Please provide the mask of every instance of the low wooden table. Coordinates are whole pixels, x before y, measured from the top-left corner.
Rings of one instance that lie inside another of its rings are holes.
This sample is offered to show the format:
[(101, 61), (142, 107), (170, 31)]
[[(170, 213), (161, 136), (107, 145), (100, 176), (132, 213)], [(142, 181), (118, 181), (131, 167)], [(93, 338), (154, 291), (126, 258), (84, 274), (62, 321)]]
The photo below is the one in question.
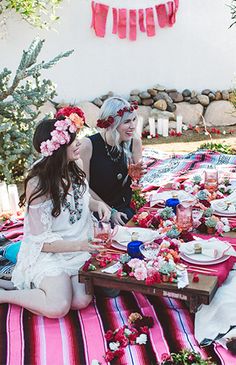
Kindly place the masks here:
[(102, 272), (98, 266), (95, 258), (93, 264), (98, 268), (94, 271), (83, 271), (80, 268), (79, 275), (79, 282), (84, 283), (87, 294), (93, 294), (95, 286), (117, 289), (128, 291), (135, 291), (150, 295), (155, 295), (177, 299), (179, 299), (188, 302), (191, 314), (196, 312), (201, 304), (209, 304), (211, 301), (218, 287), (218, 281), (216, 276), (210, 276), (199, 274), (199, 282), (196, 283), (192, 282), (192, 274), (189, 274), (189, 285), (182, 289), (178, 289), (176, 284), (170, 283), (165, 283), (155, 284), (150, 286), (146, 285), (144, 281), (139, 281), (129, 276), (120, 278), (115, 275), (117, 274), (110, 274)]

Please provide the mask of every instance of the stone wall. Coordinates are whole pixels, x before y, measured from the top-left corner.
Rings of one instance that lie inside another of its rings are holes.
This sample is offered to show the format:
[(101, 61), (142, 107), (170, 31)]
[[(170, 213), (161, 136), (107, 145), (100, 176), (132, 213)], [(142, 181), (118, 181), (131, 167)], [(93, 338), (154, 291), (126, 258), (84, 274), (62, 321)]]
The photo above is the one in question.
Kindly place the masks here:
[[(176, 115), (182, 115), (184, 124), (195, 126), (202, 123), (202, 116), (204, 117), (207, 126), (228, 126), (236, 124), (236, 110), (232, 102), (235, 97), (234, 90), (216, 90), (204, 89), (202, 92), (186, 89), (180, 92), (175, 89), (166, 89), (164, 86), (156, 85), (144, 91), (135, 89), (130, 92), (129, 101), (136, 101), (139, 105), (138, 114), (143, 117), (144, 123), (144, 129), (148, 124), (148, 118), (153, 116), (156, 120), (159, 118), (169, 118), (172, 128), (175, 128)], [(84, 110), (88, 124), (93, 128), (96, 124), (99, 114), (99, 110), (105, 100), (110, 97), (116, 95), (112, 92), (111, 92), (96, 98), (92, 101), (84, 101), (77, 104)]]

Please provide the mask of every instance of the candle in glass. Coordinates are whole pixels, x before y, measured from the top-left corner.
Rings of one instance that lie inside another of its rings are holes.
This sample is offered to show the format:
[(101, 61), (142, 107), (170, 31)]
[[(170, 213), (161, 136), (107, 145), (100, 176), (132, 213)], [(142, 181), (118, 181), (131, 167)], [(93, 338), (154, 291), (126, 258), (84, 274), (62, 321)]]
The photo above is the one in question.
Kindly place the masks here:
[(156, 133), (156, 129), (155, 120), (154, 118), (149, 118), (149, 122), (150, 134), (151, 136), (155, 137)]
[(162, 135), (163, 133), (163, 119), (161, 118), (159, 118), (157, 122), (157, 131), (158, 135)]
[(163, 119), (163, 137), (168, 137), (169, 133), (169, 119)]
[(178, 133), (182, 133), (182, 123), (183, 117), (181, 115), (177, 115), (176, 120), (176, 132)]
[(1, 182), (0, 185), (0, 203), (1, 209), (4, 213), (4, 211), (9, 211), (10, 209), (9, 197), (7, 189), (7, 186), (5, 182)]
[(9, 185), (8, 186), (8, 191), (9, 199), (10, 209), (13, 214), (16, 214), (19, 209), (19, 197), (17, 188), (16, 184), (11, 184)]
[(142, 137), (143, 127), (143, 118), (142, 116), (138, 116), (137, 121), (136, 132), (139, 137)]

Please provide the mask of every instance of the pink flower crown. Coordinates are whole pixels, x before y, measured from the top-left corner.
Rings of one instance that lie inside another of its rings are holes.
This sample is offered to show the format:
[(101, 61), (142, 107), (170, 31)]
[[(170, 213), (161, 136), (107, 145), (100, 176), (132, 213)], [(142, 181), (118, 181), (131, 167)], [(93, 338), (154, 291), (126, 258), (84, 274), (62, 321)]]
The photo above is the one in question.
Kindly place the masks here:
[(119, 110), (118, 110), (117, 114), (113, 117), (114, 116), (110, 116), (105, 119), (98, 119), (97, 122), (97, 127), (102, 128), (107, 128), (111, 126), (114, 123), (115, 119), (116, 116), (123, 117), (123, 115), (127, 112), (131, 113), (135, 110), (138, 109), (138, 105), (135, 103), (131, 103), (133, 104), (129, 107), (127, 107), (127, 106)]
[[(50, 156), (54, 153), (53, 152), (59, 149), (61, 145), (68, 144), (69, 144), (70, 140), (70, 137), (69, 132), (71, 133), (75, 133), (80, 129), (81, 129), (84, 123), (84, 115), (80, 116), (76, 113), (71, 113), (66, 119), (62, 120), (57, 120), (54, 125), (56, 128), (50, 133), (52, 137), (52, 138), (42, 142), (40, 146), (40, 150), (42, 155), (46, 157)], [(81, 113), (83, 114), (82, 110)]]

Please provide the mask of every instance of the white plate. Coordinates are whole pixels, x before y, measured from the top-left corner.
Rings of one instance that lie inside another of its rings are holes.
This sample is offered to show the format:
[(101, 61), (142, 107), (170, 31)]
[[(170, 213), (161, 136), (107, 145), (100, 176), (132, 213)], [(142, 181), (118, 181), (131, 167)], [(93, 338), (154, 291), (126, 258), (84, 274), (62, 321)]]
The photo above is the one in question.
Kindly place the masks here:
[(127, 251), (127, 247), (123, 246), (117, 242), (115, 241), (113, 241), (111, 246), (114, 248), (115, 248), (122, 251)]
[(150, 204), (151, 207), (161, 201), (165, 201), (170, 198), (173, 198), (173, 196), (176, 196), (179, 200), (181, 202), (187, 201), (192, 202), (196, 200), (196, 197), (193, 195), (188, 193), (183, 190), (172, 190), (170, 191), (165, 191), (158, 193), (155, 192), (151, 194), (149, 198)]
[(222, 212), (220, 212), (216, 210), (214, 210), (213, 213), (218, 216), (223, 217), (236, 217), (236, 212), (234, 213), (227, 213), (226, 211)]
[(230, 256), (224, 256), (214, 260), (215, 261), (207, 261), (201, 262), (203, 261), (197, 261), (189, 257), (182, 253), (181, 252), (180, 256), (183, 260), (189, 263), (197, 265), (208, 265), (213, 265), (221, 263), (229, 259)]

